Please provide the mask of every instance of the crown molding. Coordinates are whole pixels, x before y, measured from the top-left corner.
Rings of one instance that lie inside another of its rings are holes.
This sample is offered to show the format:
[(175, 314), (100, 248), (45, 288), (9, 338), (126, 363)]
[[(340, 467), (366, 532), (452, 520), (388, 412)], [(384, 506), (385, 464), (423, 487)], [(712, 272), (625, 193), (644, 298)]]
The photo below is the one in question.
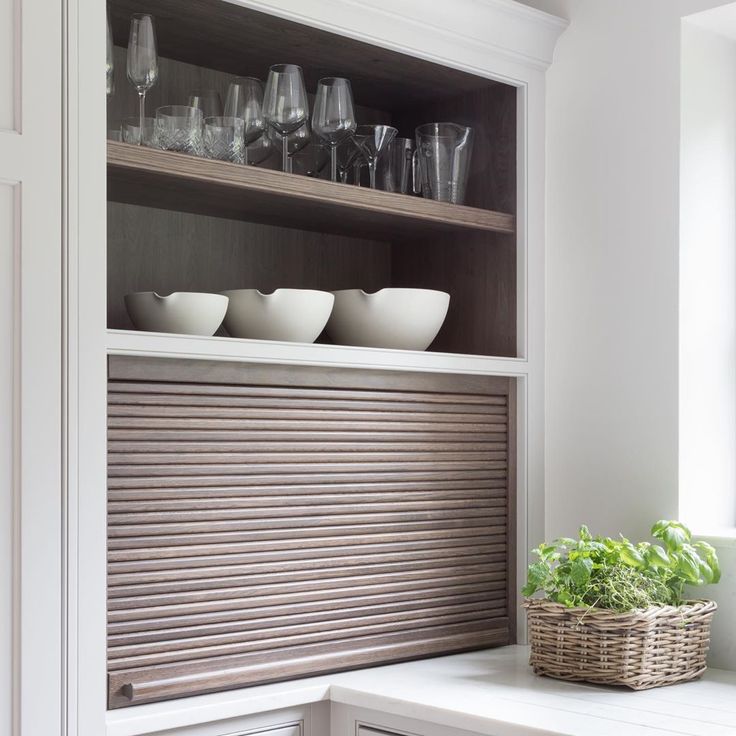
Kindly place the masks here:
[(492, 69), (497, 60), (543, 71), (551, 64), (557, 40), (568, 25), (568, 21), (511, 0), (455, 0), (443, 3), (428, 3), (424, 0), (304, 0), (296, 6), (289, 0), (227, 0), (233, 3), (378, 45), (461, 66)]

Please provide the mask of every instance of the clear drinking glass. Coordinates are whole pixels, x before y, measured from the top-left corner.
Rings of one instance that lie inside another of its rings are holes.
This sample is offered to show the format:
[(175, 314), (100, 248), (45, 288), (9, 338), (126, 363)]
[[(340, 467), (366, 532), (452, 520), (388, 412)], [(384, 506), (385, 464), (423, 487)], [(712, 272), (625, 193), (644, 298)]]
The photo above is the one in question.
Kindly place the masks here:
[(188, 106), (165, 106), (157, 109), (156, 113), (155, 134), (155, 143), (158, 148), (195, 155), (203, 155), (203, 115), (200, 109)]
[(159, 72), (154, 19), (151, 15), (143, 14), (132, 15), (127, 56), (127, 77), (139, 94), (139, 117), (142, 128), (145, 115), (145, 97), (147, 92), (157, 81)]
[(154, 147), (155, 118), (147, 117), (143, 118), (143, 126), (141, 129), (141, 122), (139, 117), (125, 118), (122, 122), (122, 140), (126, 143), (150, 147)]
[(106, 60), (106, 82), (107, 96), (109, 97), (113, 95), (115, 90), (114, 73), (114, 48), (108, 13), (107, 18), (107, 37)]
[(346, 78), (329, 77), (319, 80), (314, 106), (314, 111), (312, 119), (312, 131), (330, 146), (331, 180), (335, 183), (338, 179), (337, 150), (338, 145), (354, 134), (356, 127), (356, 122), (351, 88), (350, 83)]
[(360, 145), (369, 169), (370, 183), (370, 187), (375, 189), (377, 184), (376, 169), (377, 160), (387, 149), (391, 142), (396, 136), (398, 132), (396, 128), (385, 125), (362, 125), (357, 127), (356, 132), (356, 139)]
[(385, 155), (379, 158), (377, 166), (378, 187), (385, 191), (407, 194), (413, 191), (414, 167), (414, 156), (415, 144), (413, 139), (396, 137), (391, 143)]
[(217, 91), (213, 89), (202, 89), (192, 91), (189, 96), (187, 104), (191, 107), (195, 107), (201, 110), (205, 119), (212, 117), (218, 117), (223, 115), (223, 109), (221, 97)]
[(282, 64), (270, 67), (269, 74), (264, 94), (263, 112), (265, 121), (281, 136), (282, 150), (282, 166), (284, 171), (288, 171), (289, 160), (288, 147), (288, 135), (299, 129), (309, 120), (309, 105), (301, 67), (290, 64)]
[(453, 123), (430, 123), (416, 128), (417, 157), (422, 194), (425, 198), (457, 204), (463, 204), (469, 172), (473, 141), (473, 132), (471, 128)]
[(204, 119), (204, 144), (205, 154), (210, 158), (244, 164), (244, 154), (245, 150), (244, 139), (244, 123), (242, 119), (237, 117), (224, 117), (215, 116)]

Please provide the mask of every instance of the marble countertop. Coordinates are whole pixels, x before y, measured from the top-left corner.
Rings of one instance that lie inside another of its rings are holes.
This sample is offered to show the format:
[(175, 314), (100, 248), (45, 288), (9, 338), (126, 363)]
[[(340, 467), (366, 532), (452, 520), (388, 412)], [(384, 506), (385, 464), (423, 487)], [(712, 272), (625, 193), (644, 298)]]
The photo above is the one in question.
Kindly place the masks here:
[(535, 676), (527, 664), (528, 649), (520, 645), (348, 672), (121, 709), (108, 712), (107, 736), (138, 736), (172, 728), (253, 714), (327, 700), (371, 709), (491, 736), (518, 736), (536, 734), (579, 736), (734, 736), (736, 732), (736, 673), (710, 669), (701, 681), (640, 692), (557, 681)]

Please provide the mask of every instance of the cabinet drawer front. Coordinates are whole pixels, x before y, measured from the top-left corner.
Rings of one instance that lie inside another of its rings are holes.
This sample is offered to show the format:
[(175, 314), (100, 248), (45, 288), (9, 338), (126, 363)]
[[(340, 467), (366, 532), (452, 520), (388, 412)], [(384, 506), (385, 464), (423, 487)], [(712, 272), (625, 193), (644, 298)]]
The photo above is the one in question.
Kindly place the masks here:
[(358, 726), (357, 736), (404, 736), (404, 734), (400, 734), (396, 732), (380, 729), (376, 729), (369, 727), (360, 725), (362, 726)]
[(302, 732), (300, 726), (296, 725), (291, 726), (279, 727), (272, 729), (270, 729), (249, 733), (243, 736), (302, 736)]
[(108, 404), (108, 664), (111, 708), (348, 668), (508, 642), (509, 521), (513, 508), (513, 397), (511, 381), (498, 378), (134, 358), (110, 358)]

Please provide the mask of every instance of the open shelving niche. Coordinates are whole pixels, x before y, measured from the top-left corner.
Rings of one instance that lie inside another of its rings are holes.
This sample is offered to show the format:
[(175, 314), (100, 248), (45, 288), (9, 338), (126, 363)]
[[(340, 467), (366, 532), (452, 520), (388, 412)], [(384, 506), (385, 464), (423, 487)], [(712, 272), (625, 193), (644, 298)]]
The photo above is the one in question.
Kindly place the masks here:
[[(415, 125), (436, 120), (451, 120), (474, 127), (476, 137), (465, 206), (457, 206), (278, 172), (278, 151), (260, 167), (245, 167), (108, 142), (108, 347), (111, 352), (138, 352), (247, 359), (249, 355), (318, 362), (405, 367), (481, 372), (491, 356), (512, 370), (517, 358), (517, 240), (515, 228), (517, 177), (517, 91), (515, 87), (217, 0), (193, 0), (183, 15), (176, 0), (115, 0), (109, 10), (116, 52), (116, 93), (107, 104), (110, 127), (136, 110), (137, 96), (125, 77), (125, 47), (129, 14), (143, 10), (156, 16), (160, 58), (160, 80), (147, 97), (149, 115), (158, 105), (184, 103), (191, 89), (215, 87), (224, 98), (229, 80), (235, 75), (265, 78), (269, 65), (286, 61), (302, 65), (310, 92), (321, 76), (336, 75), (351, 78), (360, 121), (395, 124), (401, 136), (412, 137)], [(450, 309), (443, 328), (427, 354), (321, 345), (308, 346), (214, 338), (192, 338), (133, 332), (122, 298), (129, 291), (218, 291), (242, 287), (269, 291), (281, 287), (376, 290), (388, 286), (434, 288), (451, 293)], [(296, 163), (296, 169), (308, 168), (315, 149), (310, 146)]]

